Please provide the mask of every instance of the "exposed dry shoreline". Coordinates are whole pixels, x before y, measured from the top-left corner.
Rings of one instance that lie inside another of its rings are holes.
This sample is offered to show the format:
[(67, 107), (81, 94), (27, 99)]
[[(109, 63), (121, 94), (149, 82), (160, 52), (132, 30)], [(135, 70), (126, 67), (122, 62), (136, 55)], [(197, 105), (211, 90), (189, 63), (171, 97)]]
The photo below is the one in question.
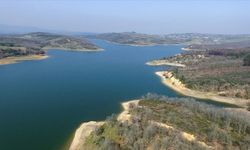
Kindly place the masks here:
[[(17, 63), (24, 61), (31, 60), (41, 60), (49, 58), (49, 56), (47, 55), (29, 55), (25, 56), (13, 56), (0, 59), (0, 65), (5, 65)], [(88, 49), (76, 49), (78, 50), (74, 49), (60, 48), (43, 48), (43, 50), (48, 51), (50, 49), (55, 49), (68, 51), (85, 52), (97, 52), (105, 50), (103, 49), (98, 49), (94, 50)]]
[(183, 64), (177, 63), (168, 62), (165, 60), (155, 60), (145, 63), (150, 66), (160, 66), (165, 65), (169, 66), (182, 67), (187, 67)]
[(53, 49), (60, 50), (69, 51), (84, 52), (96, 52), (103, 51), (105, 50), (101, 48), (95, 49), (71, 49), (67, 48), (53, 47), (46, 47), (42, 49), (46, 51)]
[(91, 122), (82, 123), (80, 127), (76, 130), (74, 138), (70, 146), (69, 150), (78, 150), (82, 149), (83, 146), (85, 142), (85, 140), (91, 133), (92, 132), (99, 127), (104, 124), (104, 122), (100, 122), (90, 121)]
[(246, 107), (246, 105), (250, 100), (243, 99), (237, 98), (226, 97), (220, 96), (217, 94), (216, 93), (204, 92), (197, 91), (186, 88), (185, 85), (180, 82), (180, 80), (179, 80), (174, 77), (166, 78), (163, 74), (166, 72), (162, 71), (158, 71), (160, 72), (156, 72), (156, 76), (157, 74), (161, 79), (162, 83), (167, 86), (179, 93), (183, 95), (192, 97), (201, 99), (217, 101), (218, 102), (226, 103), (235, 105), (241, 107)]
[(29, 55), (27, 56), (23, 56), (13, 57), (9, 57), (1, 59), (0, 60), (0, 65), (4, 65), (17, 63), (22, 61), (33, 60), (41, 60), (46, 59), (50, 56), (44, 55)]
[(160, 46), (175, 45), (183, 45), (181, 44), (158, 44), (154, 43), (140, 44), (128, 44), (115, 42), (103, 39), (100, 40), (102, 40), (112, 44), (119, 45), (133, 46), (136, 47), (145, 47), (156, 46)]
[[(82, 123), (80, 127), (76, 130), (75, 135), (71, 144), (69, 150), (80, 150), (84, 149), (83, 146), (85, 142), (85, 140), (91, 133), (92, 132), (96, 129), (103, 125), (106, 122), (102, 121), (98, 122), (94, 121), (88, 121), (90, 122), (86, 122)], [(137, 107), (139, 100), (132, 100), (130, 101), (129, 101), (121, 103), (122, 107), (123, 107), (123, 111), (121, 112), (117, 118), (117, 120), (122, 122), (129, 121), (130, 121), (131, 115), (129, 114), (130, 104), (132, 104)]]
[(138, 104), (140, 100), (130, 100), (132, 101), (123, 102), (122, 105), (123, 110), (119, 115), (117, 118), (118, 121), (123, 122), (127, 121), (131, 121), (131, 114), (129, 113), (130, 107), (131, 104), (135, 106), (138, 106)]
[(181, 50), (186, 51), (191, 51), (195, 49), (185, 48), (181, 48)]

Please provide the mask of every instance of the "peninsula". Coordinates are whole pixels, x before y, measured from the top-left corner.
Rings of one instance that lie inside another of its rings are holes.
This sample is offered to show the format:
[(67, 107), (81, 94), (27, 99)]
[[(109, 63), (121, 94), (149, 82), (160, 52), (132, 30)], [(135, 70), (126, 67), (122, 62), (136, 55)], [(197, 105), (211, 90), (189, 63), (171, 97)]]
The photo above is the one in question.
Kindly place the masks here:
[(243, 112), (232, 109), (222, 109), (187, 98), (171, 98), (149, 94), (140, 99), (122, 103), (124, 111), (118, 115), (113, 115), (103, 122), (92, 122), (83, 123), (77, 130), (73, 141), (70, 150), (84, 150), (113, 149), (117, 150), (134, 149), (184, 149), (190, 150), (195, 149), (222, 149), (226, 147), (230, 149), (246, 149), (250, 147), (250, 141), (249, 134), (250, 124), (249, 119), (250, 113)]
[[(209, 99), (225, 103), (228, 103), (240, 106), (241, 107), (247, 107), (250, 103), (250, 64), (250, 48), (243, 45), (233, 45), (236, 43), (228, 43), (230, 44), (218, 45), (210, 45), (199, 50), (189, 50), (175, 56), (160, 58), (162, 59), (151, 61), (146, 64), (153, 65), (164, 65), (175, 66), (166, 71), (156, 73), (161, 79), (164, 84), (176, 91), (184, 95), (202, 99)], [(232, 48), (228, 48), (232, 46)]]
[(93, 44), (84, 38), (82, 37), (63, 35), (54, 34), (50, 33), (37, 32), (35, 33), (24, 34), (12, 35), (0, 35), (0, 65), (14, 63), (24, 60), (39, 60), (47, 58), (46, 53), (47, 49), (60, 49), (65, 50), (84, 51), (88, 51), (90, 52), (102, 50), (99, 47)]

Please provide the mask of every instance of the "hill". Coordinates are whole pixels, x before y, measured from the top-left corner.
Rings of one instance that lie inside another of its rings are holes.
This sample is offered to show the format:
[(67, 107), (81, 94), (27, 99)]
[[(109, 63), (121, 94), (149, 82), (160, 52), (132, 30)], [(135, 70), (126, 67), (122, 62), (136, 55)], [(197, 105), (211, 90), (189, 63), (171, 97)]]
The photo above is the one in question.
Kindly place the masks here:
[(84, 38), (80, 37), (69, 36), (56, 34), (39, 32), (35, 32), (37, 33), (22, 34), (12, 35), (0, 35), (0, 59), (11, 57), (23, 56), (36, 55), (45, 55), (47, 49), (63, 49), (67, 50), (86, 51), (94, 51), (99, 50), (101, 49)]
[(199, 93), (203, 92), (203, 95), (207, 95), (204, 93), (209, 93), (211, 95), (216, 95), (227, 98), (231, 100), (235, 100), (235, 102), (239, 99), (245, 100), (245, 102), (250, 101), (250, 70), (249, 61), (250, 49), (247, 45), (235, 44), (235, 42), (231, 42), (233, 43), (210, 45), (203, 49), (198, 49), (190, 51), (186, 51), (182, 53), (175, 56), (170, 57), (166, 57), (146, 63), (152, 65), (173, 65), (179, 67), (173, 67), (168, 70), (172, 76), (165, 76), (166, 79), (174, 78), (181, 82), (185, 88), (189, 89), (190, 92), (185, 94), (186, 95), (190, 96), (191, 91), (193, 92), (198, 91)]
[(136, 46), (146, 46), (153, 45), (170, 44), (177, 44), (182, 43), (188, 41), (188, 39), (183, 38), (176, 39), (178, 38), (169, 38), (164, 36), (156, 35), (143, 34), (139, 33), (131, 32), (125, 32), (121, 33), (108, 33), (92, 35), (86, 36), (90, 38), (95, 38), (109, 41), (110, 42), (121, 44), (124, 44)]
[(125, 32), (121, 33), (108, 33), (89, 35), (85, 37), (101, 39), (120, 44), (124, 44), (138, 46), (163, 45), (161, 44), (183, 44), (187, 45), (187, 49), (191, 48), (198, 45), (213, 45), (218, 44), (218, 45), (227, 43), (238, 42), (242, 42), (249, 45), (250, 39), (250, 35), (233, 35), (211, 34), (190, 33), (176, 34), (154, 35), (148, 34), (144, 34), (133, 32)]
[[(82, 131), (78, 138), (83, 134), (85, 135), (84, 139), (81, 138), (81, 142), (75, 144), (70, 150), (98, 149), (127, 150), (143, 149), (148, 150), (160, 150), (171, 149), (175, 150), (184, 149), (190, 150), (197, 149), (215, 149), (219, 150), (226, 149), (235, 149), (248, 150), (250, 147), (250, 130), (249, 113), (238, 111), (235, 109), (226, 109), (218, 108), (214, 106), (198, 102), (191, 99), (169, 98), (156, 95), (147, 95), (140, 100), (128, 102), (123, 105), (125, 110), (118, 116), (114, 115), (107, 118), (106, 122), (96, 123), (95, 128), (87, 131), (90, 132), (86, 135), (87, 130), (82, 130)], [(94, 121), (89, 123), (93, 125)], [(74, 142), (77, 137), (75, 136)]]

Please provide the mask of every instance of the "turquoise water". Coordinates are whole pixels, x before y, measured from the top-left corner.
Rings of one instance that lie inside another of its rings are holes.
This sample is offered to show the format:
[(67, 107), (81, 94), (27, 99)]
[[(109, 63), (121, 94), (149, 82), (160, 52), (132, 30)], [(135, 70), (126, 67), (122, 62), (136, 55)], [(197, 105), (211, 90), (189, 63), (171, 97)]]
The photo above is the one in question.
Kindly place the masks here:
[(160, 57), (174, 55), (181, 52), (181, 46), (161, 46), (137, 47), (111, 44), (103, 41), (95, 40), (96, 44), (105, 49), (106, 51), (89, 53), (83, 52), (72, 52), (56, 50), (50, 50), (48, 53), (51, 58), (39, 61), (27, 61), (16, 64), (0, 66), (0, 150), (54, 150), (61, 149), (75, 130), (82, 122), (92, 120), (104, 120), (107, 116), (120, 111), (120, 102), (141, 97), (149, 92), (154, 93), (163, 94), (172, 97), (178, 96), (175, 92), (165, 87), (154, 73), (155, 71), (163, 69), (163, 67), (152, 67), (145, 65), (145, 62)]

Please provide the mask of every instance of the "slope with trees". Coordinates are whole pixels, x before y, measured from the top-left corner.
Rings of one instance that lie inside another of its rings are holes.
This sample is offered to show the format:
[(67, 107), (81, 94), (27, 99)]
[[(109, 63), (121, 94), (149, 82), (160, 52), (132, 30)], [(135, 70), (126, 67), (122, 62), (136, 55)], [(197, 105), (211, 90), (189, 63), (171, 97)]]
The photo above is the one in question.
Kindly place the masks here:
[(132, 120), (123, 122), (117, 120), (115, 115), (108, 117), (106, 121), (102, 126), (95, 130), (87, 137), (85, 142), (80, 149), (104, 149), (121, 150), (138, 149), (136, 150), (145, 149), (159, 150), (172, 149), (191, 149), (189, 150), (198, 149), (235, 149), (248, 150), (250, 147), (250, 127), (249, 116), (246, 112), (234, 111), (234, 109), (229, 110), (198, 102), (191, 99), (183, 98), (169, 98), (150, 94), (145, 96), (139, 101), (138, 105), (130, 105), (129, 112)]
[(48, 33), (36, 32), (38, 33), (33, 33), (18, 35), (0, 35), (0, 59), (3, 58), (14, 56), (18, 56), (37, 55), (43, 55), (45, 54), (47, 49), (54, 48), (60, 49), (77, 50), (83, 50), (94, 51), (99, 50), (101, 49), (87, 40), (81, 37), (77, 37), (62, 35)]

